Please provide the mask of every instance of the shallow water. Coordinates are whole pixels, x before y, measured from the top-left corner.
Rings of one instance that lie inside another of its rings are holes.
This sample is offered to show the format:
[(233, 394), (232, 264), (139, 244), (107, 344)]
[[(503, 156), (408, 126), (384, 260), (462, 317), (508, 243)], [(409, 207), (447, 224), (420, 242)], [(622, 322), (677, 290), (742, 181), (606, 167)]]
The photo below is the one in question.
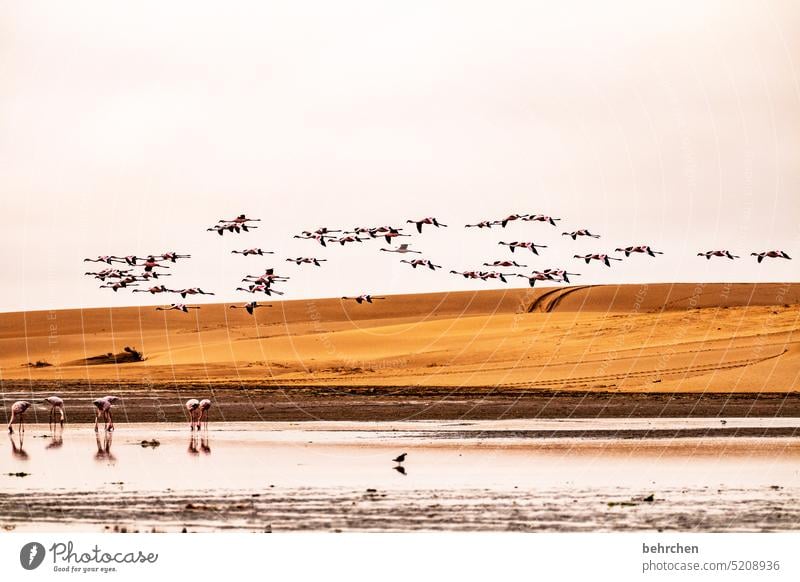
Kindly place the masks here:
[[(213, 424), (210, 431), (192, 435), (185, 424), (119, 424), (116, 432), (95, 434), (89, 426), (68, 426), (61, 438), (54, 438), (45, 426), (28, 426), (24, 435), (8, 435), (0, 455), (0, 525), (6, 529), (77, 530), (93, 531), (122, 526), (129, 530), (197, 531), (234, 528), (252, 530), (519, 530), (546, 531), (674, 529), (704, 531), (750, 531), (800, 529), (800, 439), (729, 437), (627, 439), (625, 432), (652, 428), (681, 430), (720, 427), (719, 419), (603, 420), (358, 423), (341, 422)], [(798, 419), (730, 419), (725, 427), (798, 427)], [(620, 431), (614, 438), (586, 438), (587, 430)], [(403, 452), (408, 453), (402, 474), (390, 459)], [(553, 436), (533, 438), (508, 435), (535, 434), (554, 430)], [(142, 447), (142, 440), (159, 442), (157, 447)]]

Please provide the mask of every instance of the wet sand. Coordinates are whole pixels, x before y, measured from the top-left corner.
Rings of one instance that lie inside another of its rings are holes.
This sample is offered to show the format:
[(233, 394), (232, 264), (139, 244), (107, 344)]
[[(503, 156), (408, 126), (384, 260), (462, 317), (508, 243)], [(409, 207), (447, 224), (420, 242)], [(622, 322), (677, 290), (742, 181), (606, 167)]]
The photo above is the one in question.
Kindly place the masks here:
[[(488, 387), (478, 388), (303, 386), (274, 386), (254, 384), (209, 384), (187, 382), (159, 383), (37, 381), (4, 381), (0, 386), (0, 399), (6, 404), (0, 408), (0, 419), (7, 423), (10, 404), (22, 398), (34, 402), (56, 393), (64, 398), (70, 422), (94, 422), (92, 400), (107, 394), (119, 395), (123, 400), (115, 409), (115, 418), (129, 422), (179, 422), (187, 418), (183, 404), (189, 397), (210, 398), (215, 402), (209, 414), (212, 421), (316, 421), (474, 420), (577, 418), (717, 417), (721, 419), (736, 417), (800, 417), (800, 393), (670, 393), (660, 392), (640, 393), (525, 390)], [(31, 422), (46, 420), (48, 409), (38, 405), (27, 413)]]
[[(192, 435), (184, 424), (120, 424), (115, 434), (94, 433), (89, 425), (69, 426), (60, 440), (49, 435), (47, 426), (28, 426), (20, 447), (19, 434), (6, 437), (0, 462), (0, 527), (14, 531), (216, 531), (232, 529), (250, 531), (435, 531), (622, 531), (643, 530), (718, 531), (772, 531), (800, 529), (800, 439), (783, 437), (695, 437), (689, 432), (716, 429), (720, 419), (636, 419), (463, 421), (214, 423), (209, 431)], [(793, 431), (800, 427), (799, 418), (730, 419), (726, 425), (738, 430)], [(665, 431), (681, 434), (683, 438), (626, 438), (642, 431)], [(409, 453), (401, 474), (391, 459), (402, 452)], [(142, 447), (141, 442), (156, 439), (159, 446)]]

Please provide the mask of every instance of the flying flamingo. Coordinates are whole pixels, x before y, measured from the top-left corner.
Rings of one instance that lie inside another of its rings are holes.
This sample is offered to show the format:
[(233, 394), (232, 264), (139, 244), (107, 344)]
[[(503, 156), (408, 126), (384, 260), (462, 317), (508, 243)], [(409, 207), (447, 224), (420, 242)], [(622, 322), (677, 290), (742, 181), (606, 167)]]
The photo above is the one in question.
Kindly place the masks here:
[(364, 239), (358, 237), (353, 235), (347, 235), (337, 238), (328, 239), (332, 242), (338, 242), (343, 246), (347, 243), (357, 242), (361, 243)]
[(121, 288), (124, 288), (138, 286), (137, 284), (128, 282), (128, 281), (124, 280), (108, 284), (100, 285), (99, 288), (109, 288), (116, 292)]
[(308, 237), (308, 236), (317, 235), (321, 236), (326, 235), (333, 233), (339, 233), (343, 231), (339, 230), (336, 230), (325, 227), (320, 227), (313, 231), (301, 231), (301, 235)]
[(129, 255), (121, 257), (113, 256), (109, 257), (116, 262), (125, 263), (130, 266), (137, 266), (138, 261), (142, 259), (135, 255)]
[[(200, 415), (199, 415), (197, 427), (199, 431), (202, 423), (204, 423), (204, 428), (208, 430), (208, 418), (209, 410), (212, 405), (212, 401), (208, 399), (204, 399), (200, 401), (199, 406)], [(209, 449), (203, 452), (211, 452), (207, 445), (206, 445), (205, 449)]]
[(624, 252), (626, 257), (628, 257), (633, 253), (645, 253), (653, 257), (657, 254), (665, 254), (662, 252), (652, 250), (650, 246), (646, 245), (639, 245), (637, 246), (630, 246), (622, 248), (617, 248), (615, 252)]
[(148, 281), (151, 279), (157, 279), (161, 277), (173, 276), (169, 273), (160, 273), (154, 270), (152, 271), (145, 271), (140, 274), (135, 275), (136, 280), (144, 281)]
[(477, 277), (485, 281), (489, 279), (498, 279), (504, 283), (508, 283), (507, 282), (506, 276), (510, 276), (512, 275), (493, 271), (489, 272), (479, 272)]
[(323, 247), (327, 247), (326, 241), (334, 241), (339, 240), (334, 237), (317, 234), (310, 233), (307, 235), (294, 235), (293, 239), (294, 238), (308, 240), (315, 240), (319, 242)]
[(245, 291), (251, 293), (255, 293), (262, 292), (269, 296), (273, 294), (280, 295), (284, 295), (284, 292), (273, 289), (267, 284), (259, 284), (257, 285), (251, 285), (247, 288), (237, 287), (236, 290), (239, 291)]
[(248, 224), (250, 222), (257, 222), (262, 219), (247, 218), (244, 213), (231, 220), (218, 220), (218, 225), (228, 229), (229, 231), (237, 233), (241, 231), (247, 232), (251, 229), (259, 228), (257, 226)]
[(450, 273), (459, 275), (465, 278), (476, 279), (481, 277), (479, 272), (474, 270), (470, 271), (459, 272), (451, 269)]
[(712, 256), (717, 257), (725, 257), (732, 260), (740, 257), (732, 254), (729, 250), (712, 250), (704, 252), (698, 253), (697, 252), (697, 256), (704, 256), (708, 260), (710, 260)]
[[(49, 422), (50, 428), (53, 432), (55, 429), (56, 423), (60, 421), (60, 426), (63, 428), (66, 418), (63, 399), (57, 396), (51, 396), (44, 399), (41, 403), (50, 405)], [(57, 415), (59, 417), (58, 421), (56, 419)]]
[(83, 261), (86, 262), (102, 262), (106, 263), (110, 265), (111, 264), (114, 257), (110, 256), (106, 256), (102, 255), (104, 256), (98, 256), (98, 257), (94, 259), (88, 258), (84, 258)]
[(399, 262), (410, 264), (415, 270), (417, 266), (427, 267), (430, 269), (435, 271), (438, 268), (443, 268), (439, 265), (433, 264), (430, 260), (426, 259), (414, 259), (412, 260), (402, 260)]
[[(190, 430), (194, 430), (196, 421), (196, 417), (199, 417), (199, 400), (193, 398), (188, 400), (185, 404), (185, 407), (190, 417)], [(197, 427), (199, 431), (199, 422), (197, 422)]]
[(254, 315), (255, 308), (266, 307), (272, 307), (272, 304), (260, 304), (255, 301), (246, 303), (242, 306), (232, 305), (228, 307), (231, 309), (245, 309), (249, 315)]
[(574, 255), (574, 258), (578, 258), (584, 260), (588, 264), (592, 260), (597, 260), (602, 262), (608, 267), (612, 266), (609, 260), (622, 261), (622, 259), (611, 257), (606, 254), (589, 254), (585, 255)]
[(296, 258), (287, 258), (286, 261), (295, 263), (299, 266), (301, 264), (312, 264), (319, 267), (321, 262), (327, 261), (327, 259), (322, 259), (310, 257), (298, 257)]
[(392, 229), (387, 232), (383, 233), (382, 235), (388, 244), (391, 244), (393, 238), (402, 237), (407, 237), (411, 235), (409, 235), (400, 233), (399, 230), (403, 229)]
[(490, 228), (495, 225), (500, 224), (496, 221), (483, 220), (475, 224), (469, 224), (465, 225), (465, 228), (469, 228), (473, 227), (480, 228)]
[(516, 213), (510, 215), (505, 218), (495, 222), (495, 224), (500, 224), (504, 228), (507, 226), (508, 222), (523, 219), (529, 215), (517, 214)]
[(497, 244), (508, 246), (512, 253), (514, 252), (516, 248), (525, 248), (531, 250), (534, 254), (539, 255), (537, 248), (547, 248), (547, 245), (538, 245), (532, 242), (520, 242), (516, 241), (508, 243), (501, 241)]
[(428, 217), (418, 220), (407, 220), (406, 223), (416, 224), (416, 227), (419, 233), (422, 233), (422, 225), (432, 225), (436, 227), (447, 227), (447, 225), (439, 222), (435, 217)]
[(241, 251), (237, 250), (232, 250), (231, 253), (234, 254), (240, 254), (244, 256), (255, 255), (263, 256), (266, 254), (275, 254), (271, 251), (264, 251), (259, 248), (251, 248), (249, 249), (245, 249)]
[[(240, 233), (240, 227), (234, 224), (218, 224), (206, 229), (208, 231), (216, 232), (219, 236), (223, 236), (226, 231), (233, 233)], [(251, 228), (256, 228), (255, 226)]]
[(160, 264), (160, 262), (156, 260), (154, 256), (148, 256), (147, 258), (141, 266), (143, 266), (145, 272), (151, 272), (155, 268), (171, 268), (168, 266)]
[(387, 299), (384, 297), (376, 297), (369, 294), (364, 294), (354, 297), (350, 297), (344, 296), (340, 299), (349, 300), (353, 300), (359, 305), (365, 302), (367, 303), (371, 303), (375, 300), (380, 300)]
[(11, 417), (8, 426), (8, 433), (14, 433), (12, 426), (16, 419), (20, 433), (24, 432), (24, 413), (31, 407), (31, 403), (27, 401), (16, 401), (11, 408)]
[(171, 290), (166, 288), (164, 285), (162, 285), (151, 287), (147, 289), (136, 289), (131, 292), (149, 292), (150, 294), (154, 294), (167, 292), (171, 292)]
[(202, 290), (202, 289), (198, 287), (188, 288), (177, 290), (172, 291), (180, 294), (182, 298), (186, 298), (187, 295), (216, 295), (212, 292), (206, 292)]
[(105, 431), (110, 432), (114, 431), (114, 426), (111, 411), (113, 405), (120, 401), (120, 398), (115, 396), (106, 396), (95, 400), (92, 402), (96, 409), (96, 419), (94, 431), (98, 433), (98, 423), (101, 416), (103, 417), (105, 424)]
[(582, 229), (571, 232), (563, 232), (561, 236), (570, 236), (574, 240), (576, 240), (578, 236), (585, 236), (595, 238), (600, 238), (600, 235), (596, 235), (591, 233), (586, 229)]
[(518, 267), (522, 268), (527, 267), (527, 265), (519, 264), (515, 261), (503, 260), (497, 260), (490, 263), (483, 263), (484, 266), (488, 266), (499, 267), (499, 266), (506, 267)]
[(764, 258), (781, 258), (791, 260), (791, 258), (786, 252), (778, 250), (774, 250), (770, 251), (764, 251), (756, 253), (756, 252), (751, 253), (751, 256), (757, 256), (757, 262), (760, 263), (762, 262)]
[(548, 281), (553, 280), (548, 274), (540, 272), (535, 272), (530, 275), (516, 274), (515, 276), (524, 278), (528, 280), (530, 287), (534, 287), (537, 280), (538, 281)]
[(561, 269), (550, 269), (549, 268), (540, 272), (550, 276), (557, 277), (563, 282), (570, 283), (568, 276), (581, 276), (577, 273), (570, 273), (565, 270)]
[(191, 258), (191, 255), (187, 254), (179, 254), (175, 252), (169, 251), (171, 252), (166, 252), (158, 256), (163, 260), (167, 260), (174, 263), (178, 259)]
[(200, 309), (200, 306), (188, 306), (184, 304), (175, 303), (167, 307), (156, 307), (155, 310), (158, 311), (165, 311), (176, 310), (181, 311), (185, 313), (188, 313), (190, 309)]
[(422, 254), (421, 251), (412, 250), (409, 248), (409, 244), (404, 243), (399, 245), (399, 247), (395, 249), (381, 248), (380, 251), (389, 252), (393, 252), (402, 254), (411, 253)]
[(553, 217), (541, 214), (534, 215), (529, 215), (521, 219), (524, 221), (530, 221), (549, 222), (551, 225), (556, 226), (556, 221), (560, 221), (560, 218), (553, 218)]
[(247, 218), (245, 214), (239, 214), (236, 218), (229, 220), (219, 220), (218, 223), (223, 223), (239, 225), (243, 225), (248, 222), (260, 221), (262, 219)]
[(275, 282), (280, 282), (289, 280), (289, 277), (284, 276), (280, 276), (274, 273), (274, 268), (269, 268), (265, 270), (264, 274), (258, 276), (252, 275), (248, 275), (241, 280), (244, 282), (250, 282), (260, 284), (264, 284), (268, 286)]

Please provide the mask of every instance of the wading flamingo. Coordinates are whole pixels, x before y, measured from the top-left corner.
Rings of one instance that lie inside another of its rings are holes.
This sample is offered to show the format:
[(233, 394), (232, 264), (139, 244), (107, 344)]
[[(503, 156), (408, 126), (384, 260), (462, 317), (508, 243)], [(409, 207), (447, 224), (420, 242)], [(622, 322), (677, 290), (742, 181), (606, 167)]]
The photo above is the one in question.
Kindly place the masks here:
[(17, 421), (19, 431), (24, 433), (24, 415), (31, 405), (31, 403), (27, 401), (16, 401), (11, 408), (11, 417), (8, 426), (8, 433), (14, 433), (12, 426), (15, 420)]
[[(199, 409), (200, 413), (197, 428), (200, 429), (202, 424), (204, 423), (204, 428), (207, 429), (208, 427), (208, 412), (212, 405), (212, 401), (208, 399), (202, 399), (199, 404)], [(207, 452), (210, 452), (210, 448), (209, 448)]]
[(62, 430), (65, 423), (66, 418), (63, 399), (57, 396), (51, 396), (44, 399), (42, 403), (50, 406), (49, 421), (50, 429), (54, 431), (57, 423), (60, 423)]
[(110, 432), (114, 430), (113, 418), (111, 412), (112, 406), (121, 400), (119, 397), (109, 395), (95, 400), (94, 399), (93, 404), (96, 410), (96, 419), (94, 428), (94, 432), (98, 432), (98, 423), (102, 415), (105, 425), (105, 430)]
[(194, 430), (196, 423), (199, 431), (199, 423), (197, 420), (199, 417), (199, 400), (193, 398), (188, 400), (185, 404), (185, 407), (190, 417), (190, 430)]

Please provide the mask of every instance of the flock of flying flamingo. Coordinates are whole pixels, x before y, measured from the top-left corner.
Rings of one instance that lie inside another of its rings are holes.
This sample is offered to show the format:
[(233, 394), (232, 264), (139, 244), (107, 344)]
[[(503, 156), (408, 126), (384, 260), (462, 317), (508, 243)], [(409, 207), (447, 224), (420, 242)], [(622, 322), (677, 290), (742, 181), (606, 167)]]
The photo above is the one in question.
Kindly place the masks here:
[[(140, 283), (172, 275), (164, 271), (179, 259), (191, 258), (191, 254), (165, 253), (140, 257), (135, 255), (120, 256), (106, 255), (83, 259), (87, 262), (105, 263), (109, 266), (101, 270), (85, 273), (103, 282), (100, 288), (109, 288), (116, 292), (120, 289), (138, 287)], [(381, 252), (401, 254), (422, 254), (420, 250), (412, 249), (410, 244), (396, 239), (414, 236), (403, 232), (404, 228), (387, 225), (374, 227), (356, 227), (349, 231), (324, 227), (294, 235), (294, 239), (313, 240), (323, 247), (359, 243), (382, 238), (390, 247), (380, 247)], [(548, 268), (525, 273), (478, 269), (448, 272), (465, 278), (486, 281), (495, 279), (507, 284), (511, 277), (523, 278), (531, 288), (539, 281), (570, 284), (570, 277), (581, 275), (562, 268)], [(246, 284), (235, 289), (253, 295), (280, 296), (286, 293), (274, 287), (291, 279), (277, 274), (273, 266), (258, 274), (247, 274), (241, 281)], [(516, 213), (497, 220), (485, 220), (472, 224), (466, 224), (465, 228), (506, 228), (512, 221), (537, 222), (554, 226), (562, 219), (542, 214), (522, 214)], [(259, 219), (241, 214), (232, 219), (221, 219), (206, 230), (220, 235), (246, 233), (258, 228)], [(144, 289), (132, 289), (133, 293), (176, 294), (183, 299), (196, 295), (215, 295), (198, 287), (171, 289), (161, 283)], [(537, 256), (548, 246), (530, 241), (499, 241), (497, 245), (506, 246), (511, 253), (528, 251)], [(602, 252), (575, 254), (573, 258), (589, 263), (596, 261), (608, 267), (625, 259)], [(614, 249), (628, 258), (635, 254), (655, 257), (664, 253), (654, 250), (650, 245), (640, 244)], [(404, 223), (414, 225), (416, 232), (421, 235), (424, 227), (444, 228), (448, 226), (434, 216), (418, 219), (408, 219)], [(444, 268), (428, 258), (400, 259), (400, 263), (433, 271)], [(298, 256), (284, 259), (299, 266), (308, 265), (319, 267), (328, 259), (309, 256)], [(527, 269), (527, 265), (513, 260), (496, 260), (483, 263), (483, 267)], [(766, 258), (792, 259), (786, 252), (779, 250), (752, 252), (759, 264)], [(733, 260), (740, 258), (728, 249), (703, 251), (697, 254), (708, 259), (719, 257)], [(276, 253), (255, 247), (230, 251), (244, 257), (252, 256), (263, 257)], [(159, 311), (179, 311), (184, 313), (201, 308), (176, 302), (155, 309)], [(243, 309), (252, 316), (257, 308), (273, 306), (253, 300), (241, 305), (231, 305), (230, 309)], [(575, 240), (581, 237), (600, 239), (599, 235), (582, 228), (561, 234)], [(357, 296), (345, 296), (340, 298), (362, 304), (385, 298), (365, 293)]]
[[(83, 261), (108, 264), (107, 268), (87, 273), (102, 282), (101, 288), (111, 288), (114, 292), (172, 275), (165, 271), (180, 259), (189, 259), (191, 255), (170, 251), (155, 255), (101, 255)], [(423, 254), (408, 243), (401, 243), (395, 239), (413, 236), (400, 227), (380, 226), (376, 227), (357, 227), (349, 231), (324, 228), (302, 232), (293, 238), (315, 241), (323, 247), (359, 243), (382, 238), (391, 248), (380, 248), (381, 252), (401, 254)], [(561, 268), (548, 268), (527, 273), (514, 273), (478, 269), (448, 272), (469, 279), (498, 280), (506, 284), (511, 276), (526, 279), (532, 288), (538, 281), (570, 283), (570, 277), (581, 275)], [(272, 266), (259, 275), (248, 274), (241, 280), (247, 285), (236, 289), (250, 294), (283, 295), (274, 285), (290, 280), (288, 276), (278, 275)], [(562, 219), (542, 214), (515, 214), (496, 220), (487, 220), (465, 225), (465, 228), (505, 228), (514, 221), (538, 222), (555, 226)], [(233, 219), (222, 219), (206, 230), (220, 235), (246, 233), (258, 228), (254, 223), (261, 220), (241, 214)], [(208, 425), (208, 411), (212, 404), (210, 400), (191, 399), (185, 403), (192, 431)], [(102, 418), (107, 432), (114, 431), (111, 407), (121, 399), (114, 396), (106, 396), (92, 402), (96, 411), (95, 432)], [(189, 296), (215, 294), (196, 287), (173, 289), (159, 283), (146, 289), (132, 289), (133, 293), (146, 292), (151, 294), (172, 293), (184, 299)], [(63, 426), (66, 419), (63, 399), (52, 395), (41, 402), (50, 407), (50, 427)], [(548, 246), (530, 241), (498, 241), (499, 245), (507, 247), (510, 252), (529, 251), (536, 256)], [(12, 405), (8, 431), (12, 434), (15, 421), (24, 432), (24, 415), (31, 406), (30, 401), (18, 401)], [(615, 252), (624, 254), (625, 258), (638, 254), (654, 257), (663, 253), (645, 244), (616, 248)], [(598, 261), (607, 267), (624, 259), (599, 252), (580, 255), (575, 253), (574, 258), (585, 262)], [(418, 234), (423, 233), (423, 227), (447, 228), (437, 217), (406, 220), (406, 224), (413, 224)], [(404, 264), (434, 271), (443, 267), (426, 258), (400, 259)], [(528, 265), (512, 260), (496, 260), (483, 263), (483, 267), (527, 269)], [(760, 263), (767, 258), (792, 259), (783, 250), (769, 250), (750, 253)], [(328, 259), (302, 256), (285, 258), (286, 262), (319, 267)], [(741, 257), (725, 249), (700, 252), (696, 256), (734, 260)], [(342, 300), (351, 300), (360, 305), (387, 298), (365, 293), (354, 297), (343, 296)], [(257, 247), (231, 251), (232, 254), (263, 257), (274, 253)], [(576, 241), (580, 237), (599, 239), (600, 235), (590, 232), (587, 228), (561, 233)], [(180, 311), (184, 313), (201, 307), (176, 303), (154, 309), (161, 311)], [(250, 301), (242, 305), (231, 305), (230, 309), (243, 309), (252, 316), (257, 308), (272, 306)]]

